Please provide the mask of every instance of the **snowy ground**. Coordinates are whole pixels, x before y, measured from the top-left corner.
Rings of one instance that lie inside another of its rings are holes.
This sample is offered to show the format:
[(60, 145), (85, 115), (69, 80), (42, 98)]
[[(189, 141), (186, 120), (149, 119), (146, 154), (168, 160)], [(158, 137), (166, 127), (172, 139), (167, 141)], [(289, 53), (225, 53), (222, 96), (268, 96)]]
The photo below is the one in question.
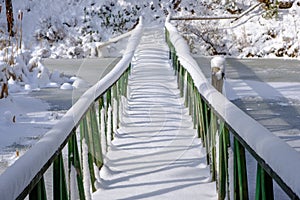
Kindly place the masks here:
[[(64, 111), (49, 111), (49, 105), (45, 103), (40, 100), (33, 98), (29, 96), (25, 93), (16, 93), (18, 94), (13, 94), (8, 98), (1, 101), (0, 114), (0, 135), (1, 139), (0, 144), (0, 173), (2, 173), (5, 168), (10, 165), (18, 158), (16, 155), (16, 151), (19, 151), (20, 156), (34, 143), (58, 121), (63, 115)], [(13, 118), (16, 120), (13, 123)]]

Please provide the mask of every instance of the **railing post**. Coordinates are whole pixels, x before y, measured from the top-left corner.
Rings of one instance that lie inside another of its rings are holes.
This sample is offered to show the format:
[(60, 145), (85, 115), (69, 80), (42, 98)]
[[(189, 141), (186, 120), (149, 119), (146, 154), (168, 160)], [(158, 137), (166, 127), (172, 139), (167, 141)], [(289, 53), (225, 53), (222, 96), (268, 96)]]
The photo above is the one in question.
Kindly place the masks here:
[[(215, 116), (211, 120), (211, 124), (210, 129), (211, 127), (212, 149), (212, 156), (213, 156), (212, 160), (213, 172), (212, 176), (217, 182), (219, 197), (220, 200), (225, 199), (226, 195), (226, 187), (227, 187), (226, 183), (228, 179), (228, 156), (227, 147), (228, 149), (227, 141), (228, 129), (225, 130), (224, 123), (220, 124), (218, 132), (214, 127), (218, 125), (218, 120), (212, 110), (211, 116)], [(224, 64), (225, 60), (221, 57), (214, 57), (211, 61), (211, 82), (213, 87), (222, 94), (223, 86), (223, 79), (225, 75), (225, 71)], [(219, 157), (219, 166), (218, 168), (214, 166), (216, 161), (214, 156)], [(218, 152), (216, 149), (217, 141), (217, 136), (219, 141)]]
[(211, 61), (211, 75), (212, 85), (221, 93), (222, 93), (223, 83), (223, 79), (225, 75), (225, 69), (224, 65), (225, 59), (222, 57), (214, 57)]

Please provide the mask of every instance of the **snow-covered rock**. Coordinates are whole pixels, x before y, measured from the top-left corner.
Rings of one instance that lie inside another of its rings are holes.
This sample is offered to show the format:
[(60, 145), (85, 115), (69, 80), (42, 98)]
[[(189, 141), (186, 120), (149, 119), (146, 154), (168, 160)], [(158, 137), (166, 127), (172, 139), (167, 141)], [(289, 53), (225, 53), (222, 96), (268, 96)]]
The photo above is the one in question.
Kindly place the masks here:
[(38, 67), (39, 71), (37, 75), (37, 82), (40, 88), (41, 87), (45, 87), (50, 81), (49, 74), (50, 76), (49, 70), (41, 64)]
[(57, 70), (54, 70), (50, 75), (50, 79), (53, 83), (54, 82), (58, 84), (62, 84), (65, 80), (64, 79), (64, 75)]
[(20, 92), (22, 90), (20, 85), (18, 85), (16, 81), (11, 77), (8, 81), (8, 83), (9, 93), (13, 93)]
[(85, 81), (85, 80), (78, 78), (73, 82), (72, 87), (73, 85), (73, 87), (78, 89), (79, 88), (88, 88), (89, 86), (88, 82)]
[(10, 124), (15, 122), (16, 119), (14, 118), (16, 118), (14, 114), (10, 111), (8, 110), (9, 111), (5, 111), (3, 115), (3, 116), (6, 121), (6, 123)]
[(65, 83), (61, 85), (60, 89), (65, 90), (72, 90), (74, 87), (69, 83)]

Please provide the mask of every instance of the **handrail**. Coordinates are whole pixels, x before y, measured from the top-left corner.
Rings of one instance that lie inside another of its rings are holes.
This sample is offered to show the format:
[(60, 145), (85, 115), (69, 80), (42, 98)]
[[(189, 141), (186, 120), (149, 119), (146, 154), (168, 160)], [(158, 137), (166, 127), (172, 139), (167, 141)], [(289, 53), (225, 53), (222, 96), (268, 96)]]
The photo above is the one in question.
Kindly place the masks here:
[[(134, 30), (129, 39), (126, 51), (119, 63), (101, 80), (83, 94), (76, 103), (72, 106), (58, 123), (49, 131), (30, 149), (11, 166), (4, 171), (0, 176), (0, 200), (23, 199), (29, 194), (29, 199), (47, 199), (43, 175), (52, 163), (53, 165), (53, 182), (54, 188), (53, 195), (59, 199), (68, 199), (72, 194), (70, 187), (68, 192), (66, 184), (62, 154), (62, 150), (68, 143), (69, 178), (74, 166), (77, 179), (77, 188), (80, 199), (87, 199), (85, 192), (89, 192), (90, 188), (84, 188), (83, 181), (84, 166), (79, 157), (78, 146), (76, 136), (76, 129), (80, 127), (81, 141), (81, 145), (84, 145), (84, 140), (93, 139), (92, 144), (88, 143), (88, 156), (90, 176), (93, 192), (95, 188), (94, 184), (96, 180), (93, 171), (94, 163), (100, 169), (103, 163), (99, 134), (111, 133), (105, 127), (105, 133), (99, 133), (99, 128), (96, 122), (102, 123), (106, 120), (110, 127), (117, 127), (116, 120), (107, 121), (114, 114), (118, 115), (118, 111), (121, 105), (122, 96), (126, 96), (126, 88), (130, 65), (134, 52), (140, 40), (142, 28), (142, 19), (140, 19), (139, 24)], [(96, 103), (98, 107), (98, 113), (96, 110)], [(114, 117), (119, 119), (119, 115)], [(101, 112), (105, 112), (103, 116)], [(95, 116), (99, 113), (99, 117)]]
[[(207, 80), (196, 62), (191, 56), (189, 52), (189, 48), (185, 41), (179, 34), (174, 26), (167, 20), (165, 24), (166, 30), (166, 38), (170, 48), (170, 59), (172, 59), (182, 96), (184, 96), (193, 119), (195, 128), (198, 130), (198, 135), (201, 139), (208, 153), (207, 160), (211, 167), (212, 176), (212, 180), (216, 180), (220, 200), (230, 196), (229, 192), (233, 193), (234, 199), (248, 199), (247, 168), (245, 154), (245, 149), (252, 155), (257, 162), (256, 199), (273, 199), (273, 185), (272, 180), (275, 180), (282, 189), (293, 199), (299, 199), (300, 195), (300, 154), (249, 116), (242, 111), (214, 88)], [(231, 179), (234, 183), (234, 191), (229, 191), (229, 175), (228, 171), (229, 165), (228, 160), (229, 156), (228, 151), (233, 144), (233, 154), (234, 177)], [(232, 142), (229, 141), (233, 138)]]

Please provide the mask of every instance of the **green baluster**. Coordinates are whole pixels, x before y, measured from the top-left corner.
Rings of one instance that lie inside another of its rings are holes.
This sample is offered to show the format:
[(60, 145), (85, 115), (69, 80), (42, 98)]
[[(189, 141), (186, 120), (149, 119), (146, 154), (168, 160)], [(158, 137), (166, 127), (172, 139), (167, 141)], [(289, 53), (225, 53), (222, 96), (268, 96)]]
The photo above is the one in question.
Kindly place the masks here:
[(106, 93), (106, 114), (109, 106), (109, 105), (113, 105), (111, 104), (112, 100), (111, 93), (111, 89), (108, 89)]
[(95, 104), (93, 104), (90, 111), (90, 116), (89, 116), (91, 121), (92, 135), (92, 141), (94, 149), (93, 148), (94, 154), (94, 162), (98, 168), (99, 169), (101, 168), (103, 164), (103, 160), (101, 148), (100, 137), (100, 131), (98, 127), (98, 120), (97, 120)]
[(184, 81), (183, 83), (184, 77), (184, 69), (182, 65), (180, 65), (179, 78), (180, 82), (179, 80), (179, 86), (181, 97), (183, 97)]
[(82, 170), (80, 162), (79, 152), (77, 143), (76, 130), (73, 130), (73, 133), (68, 143), (68, 147), (69, 163), (69, 176), (70, 178), (71, 170), (71, 166), (73, 166), (75, 168), (76, 172), (77, 184), (80, 200), (85, 200), (84, 190), (83, 181)]
[(193, 128), (198, 130), (198, 122), (199, 122), (197, 114), (198, 113), (198, 109), (197, 106), (198, 108), (197, 95), (197, 89), (194, 84), (193, 82), (193, 119), (194, 125), (193, 123), (194, 127)]
[(45, 186), (44, 178), (42, 176), (41, 179), (39, 181), (30, 192), (29, 195), (29, 200), (47, 200), (47, 196)]
[(116, 125), (117, 123), (117, 128), (119, 128), (119, 118), (118, 111), (120, 102), (119, 99), (118, 89), (117, 85), (119, 84), (115, 83), (113, 89), (113, 97), (116, 102), (116, 107), (112, 108), (116, 110), (117, 116), (114, 116), (117, 118), (117, 122)]
[(245, 150), (244, 148), (236, 138), (234, 138), (234, 199), (238, 199), (247, 200), (248, 198), (248, 191), (247, 174), (246, 163)]
[(64, 170), (63, 157), (61, 152), (54, 161), (53, 164), (53, 194), (54, 200), (67, 200), (68, 198), (68, 193), (66, 183), (65, 172)]
[(204, 148), (206, 145), (205, 141), (204, 126), (205, 128), (204, 119), (204, 113), (202, 104), (202, 100), (200, 95), (198, 91), (196, 93), (197, 102), (197, 106), (198, 114), (197, 113), (198, 121), (198, 137), (202, 139), (201, 140)]
[(210, 118), (210, 114), (208, 106), (205, 101), (201, 98), (202, 109), (203, 123), (204, 126), (203, 127), (204, 140), (207, 154), (207, 163), (209, 166), (210, 162), (209, 154), (210, 150), (210, 138), (209, 134)]
[(216, 179), (216, 170), (217, 172), (216, 163), (216, 144), (217, 126), (217, 119), (214, 113), (212, 111), (211, 113), (210, 130), (209, 138), (209, 142), (211, 149), (211, 158), (210, 156), (211, 162), (212, 180), (215, 181)]
[(273, 200), (274, 198), (273, 186), (273, 182), (271, 176), (263, 169), (259, 163), (257, 165), (257, 170), (256, 189), (256, 200)]
[(220, 130), (219, 141), (219, 173), (218, 188), (219, 200), (221, 200), (225, 199), (227, 192), (227, 196), (231, 196), (229, 194), (229, 184), (228, 165), (228, 153), (229, 143), (228, 139), (229, 131), (225, 126), (223, 121), (220, 125), (219, 130)]
[[(82, 137), (83, 136), (81, 139), (81, 150), (82, 148), (82, 141), (84, 138), (88, 147), (88, 162), (90, 174), (90, 177), (92, 189), (93, 192), (96, 191), (94, 184), (96, 180), (94, 172), (93, 160), (93, 155), (94, 155), (92, 151), (93, 151), (92, 143), (89, 141), (93, 138), (91, 136), (92, 134), (88, 127), (87, 117), (88, 113), (87, 113), (86, 117), (83, 118), (81, 124), (82, 128), (79, 129), (84, 132), (81, 133)], [(86, 187), (85, 189), (87, 189)]]

